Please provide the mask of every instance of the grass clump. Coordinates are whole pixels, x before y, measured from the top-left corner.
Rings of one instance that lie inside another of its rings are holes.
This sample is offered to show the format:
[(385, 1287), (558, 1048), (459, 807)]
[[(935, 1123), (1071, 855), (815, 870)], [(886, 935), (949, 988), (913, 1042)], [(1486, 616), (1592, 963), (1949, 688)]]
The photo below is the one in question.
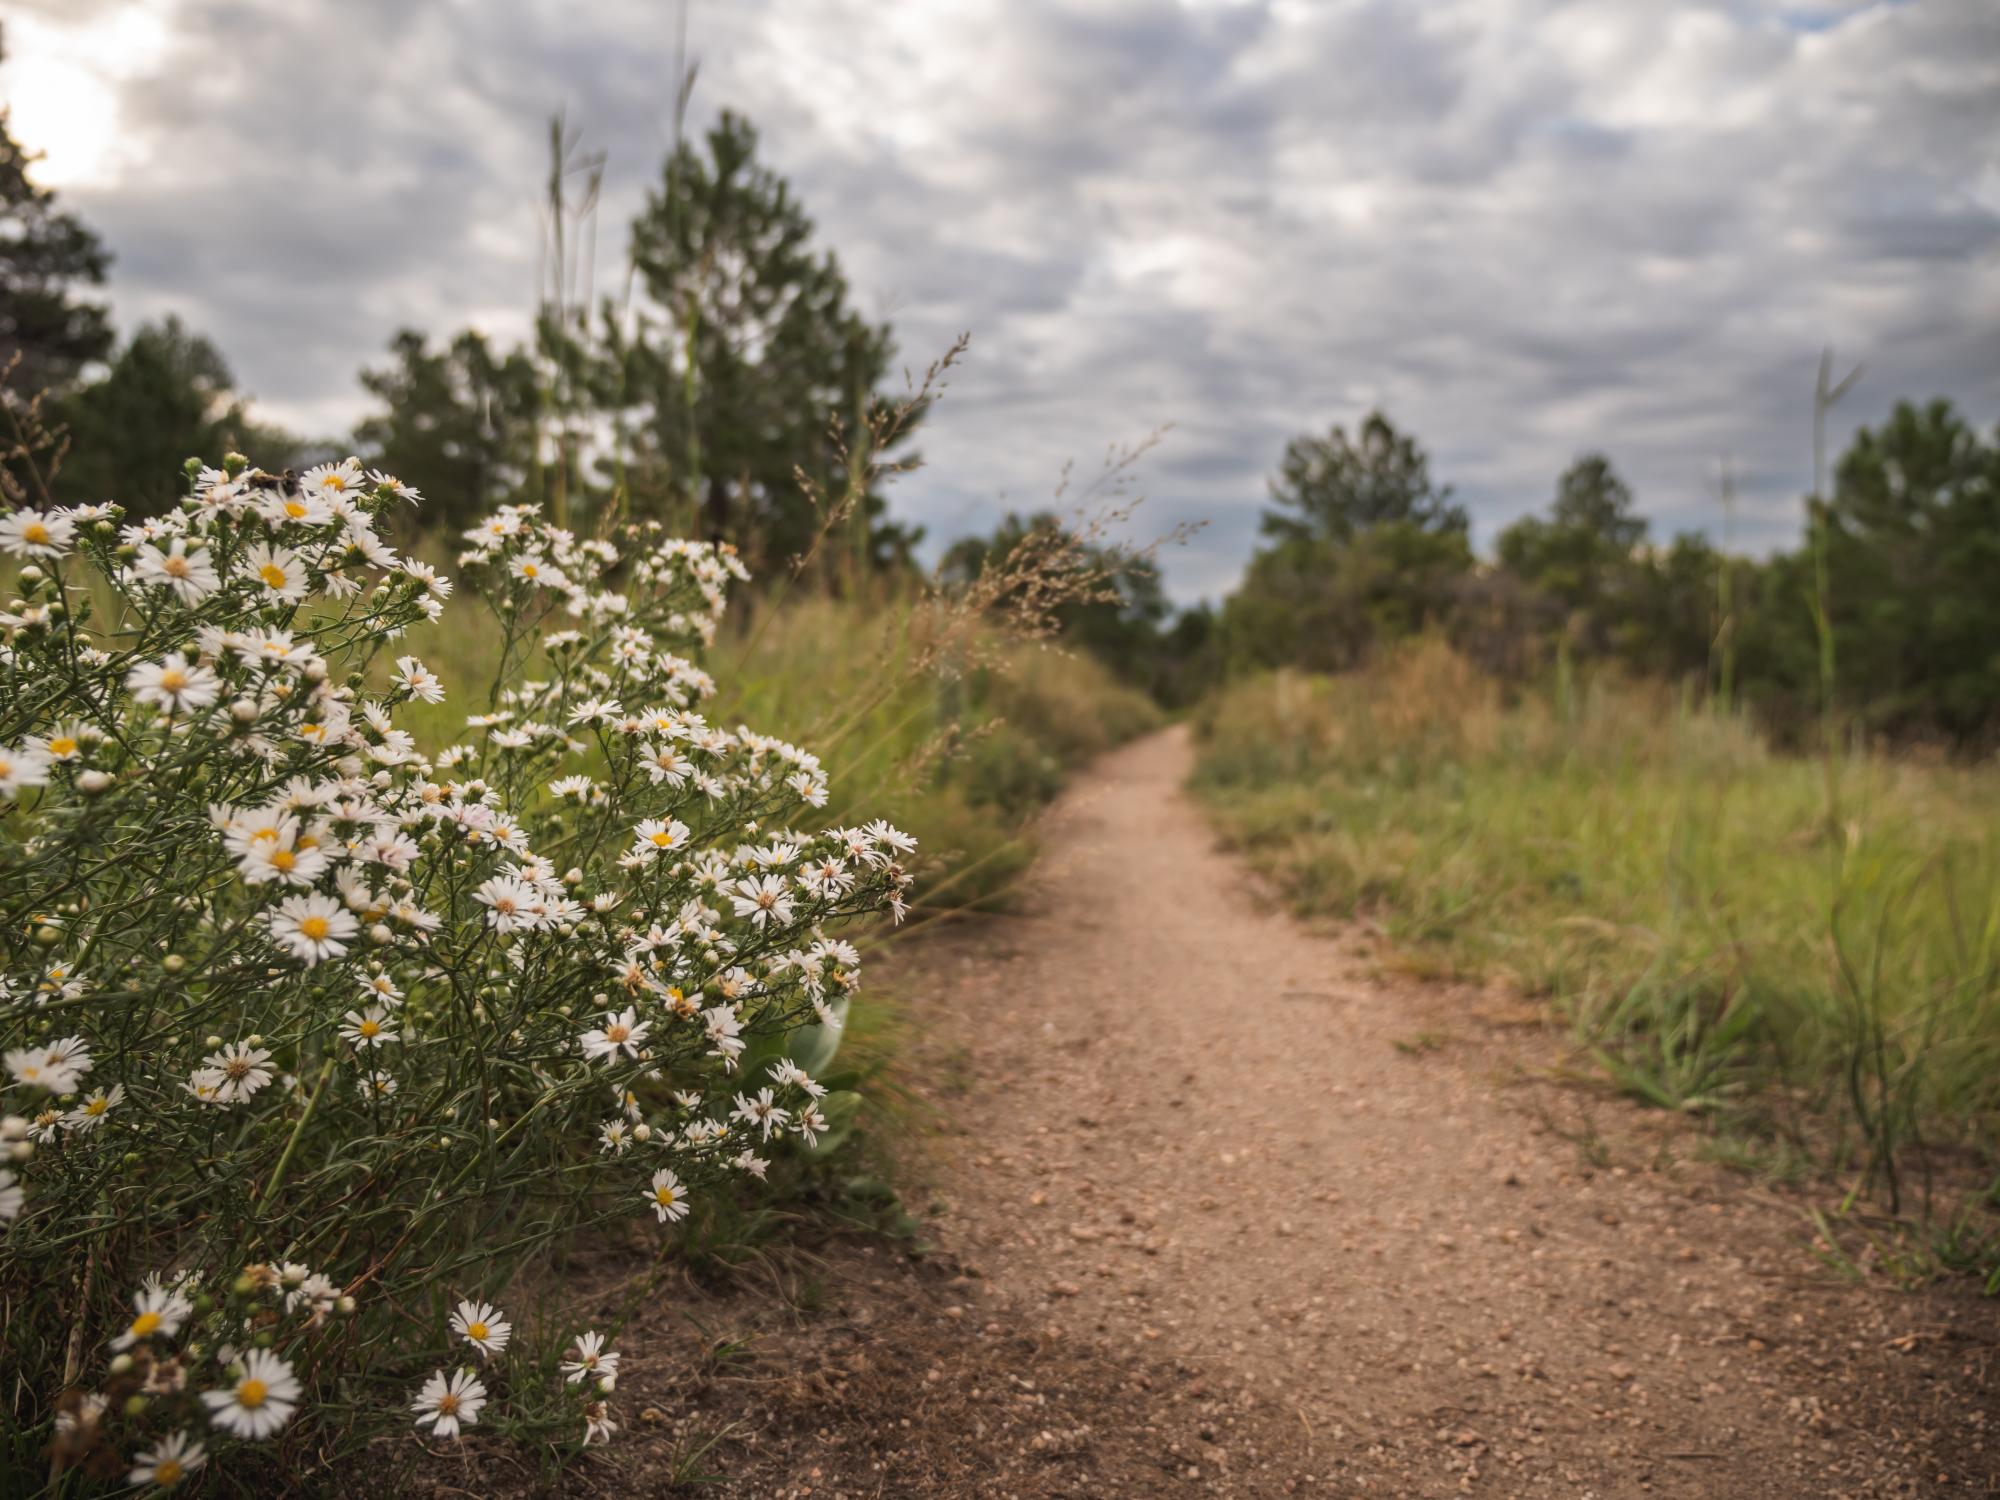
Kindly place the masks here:
[(1506, 703), (1499, 688), (1439, 642), (1414, 642), (1365, 671), (1333, 679), (1280, 672), (1237, 684), (1205, 710), (1196, 787), (1225, 828), (1307, 913), (1372, 917), (1407, 962), (1435, 973), (1503, 977), (1554, 1000), (1622, 1088), (1656, 1105), (1707, 1114), (1739, 1131), (1814, 1152), (1902, 1210), (1942, 1163), (1994, 1164), (2000, 1114), (2000, 779), (1990, 766), (1959, 766), (1852, 751), (1838, 764), (1838, 818), (1830, 818), (1825, 766), (1772, 752), (1744, 723), (1650, 689), (1605, 678)]

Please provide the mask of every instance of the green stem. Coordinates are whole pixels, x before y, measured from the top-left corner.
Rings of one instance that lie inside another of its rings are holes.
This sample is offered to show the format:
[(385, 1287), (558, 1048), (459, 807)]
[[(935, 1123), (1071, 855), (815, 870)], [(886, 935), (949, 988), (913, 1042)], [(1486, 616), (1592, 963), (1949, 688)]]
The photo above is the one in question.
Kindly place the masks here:
[(298, 1143), (336, 1067), (336, 1059), (330, 1055), (324, 1064), (313, 1093), (295, 1126), (269, 1180), (256, 1196), (258, 1201), (268, 1202), (281, 1184)]

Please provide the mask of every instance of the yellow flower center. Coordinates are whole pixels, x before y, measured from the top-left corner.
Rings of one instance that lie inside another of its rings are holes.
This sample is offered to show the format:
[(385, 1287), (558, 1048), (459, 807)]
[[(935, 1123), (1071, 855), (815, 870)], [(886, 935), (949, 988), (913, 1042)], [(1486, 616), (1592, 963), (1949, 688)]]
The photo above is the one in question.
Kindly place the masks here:
[(458, 1394), (447, 1392), (438, 1398), (436, 1408), (439, 1416), (453, 1416), (457, 1414), (461, 1405), (461, 1398)]
[(187, 578), (191, 570), (189, 560), (184, 556), (177, 553), (162, 558), (161, 569), (171, 577), (180, 578)]
[(381, 1033), (382, 1029), (379, 1023), (371, 1019), (365, 1019), (358, 1024), (357, 1032), (365, 1039), (372, 1039)]
[(300, 924), (300, 933), (314, 941), (320, 941), (326, 938), (330, 930), (330, 924), (327, 918), (316, 914), (303, 919)]
[(283, 569), (274, 564), (266, 564), (259, 571), (259, 576), (268, 587), (275, 590), (281, 590), (287, 585), (288, 579)]
[(25, 540), (30, 543), (39, 544), (46, 544), (50, 539), (50, 534), (46, 526), (38, 521), (33, 521), (26, 524), (22, 533)]
[(468, 1324), (466, 1332), (469, 1339), (476, 1341), (483, 1341), (489, 1337), (489, 1327), (485, 1322), (475, 1321)]
[(605, 1033), (607, 1040), (616, 1043), (621, 1043), (626, 1040), (629, 1035), (629, 1029), (623, 1025), (615, 1023), (606, 1027)]
[(663, 1186), (655, 1190), (656, 1201), (664, 1205), (670, 1205), (675, 1201), (676, 1188)]
[(147, 1311), (136, 1317), (130, 1326), (129, 1332), (135, 1338), (142, 1338), (150, 1335), (160, 1327), (162, 1322), (161, 1314), (154, 1311)]
[(665, 831), (661, 831), (651, 835), (651, 842), (655, 845), (662, 848), (670, 847), (673, 841), (671, 834)]
[(254, 1409), (261, 1406), (268, 1398), (268, 1388), (265, 1382), (254, 1378), (246, 1378), (237, 1384), (236, 1397), (238, 1404), (246, 1408)]
[(297, 856), (292, 850), (278, 849), (273, 852), (270, 857), (270, 862), (275, 869), (284, 872), (289, 872), (296, 866)]
[(241, 1057), (231, 1057), (224, 1067), (225, 1074), (232, 1079), (239, 1080), (249, 1075), (251, 1065), (247, 1060)]
[[(107, 1112), (111, 1102), (107, 1096), (101, 1094), (92, 1097), (84, 1106), (84, 1112), (91, 1116), (100, 1116)], [(147, 1314), (143, 1316), (151, 1317), (156, 1315)]]
[(76, 753), (79, 748), (78, 740), (67, 736), (55, 736), (48, 741), (48, 749), (51, 754), (60, 757), (65, 757)]
[(153, 1472), (153, 1482), (164, 1487), (176, 1485), (184, 1475), (183, 1465), (178, 1459), (166, 1458), (155, 1465)]
[(346, 482), (342, 476), (336, 473), (326, 475), (321, 482), (323, 488), (339, 491), (343, 491), (346, 487)]
[(183, 671), (173, 668), (166, 668), (161, 672), (158, 685), (161, 689), (170, 693), (177, 693), (186, 688), (188, 684), (188, 677)]
[(308, 508), (302, 501), (294, 499), (285, 501), (283, 507), (287, 515), (293, 519), (300, 519), (308, 514)]

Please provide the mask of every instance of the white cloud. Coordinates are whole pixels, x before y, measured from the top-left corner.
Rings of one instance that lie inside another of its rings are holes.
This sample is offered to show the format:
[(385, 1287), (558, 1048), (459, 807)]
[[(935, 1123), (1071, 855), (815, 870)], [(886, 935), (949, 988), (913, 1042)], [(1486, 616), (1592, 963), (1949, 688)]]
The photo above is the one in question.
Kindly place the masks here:
[[(1061, 467), (1170, 420), (1177, 428), (1150, 467), (1153, 525), (1205, 515), (1217, 524), (1168, 571), (1183, 598), (1226, 588), (1250, 546), (1264, 480), (1286, 435), (1385, 406), (1436, 450), (1438, 471), (1459, 483), (1483, 533), (1547, 499), (1559, 468), (1586, 445), (1609, 450), (1663, 530), (1717, 520), (1704, 480), (1725, 451), (1744, 475), (1744, 539), (1788, 541), (1807, 467), (1805, 406), (1821, 343), (1871, 363), (1845, 421), (1876, 419), (1897, 396), (1952, 395), (1984, 423), (2000, 412), (2000, 12), (1986, 0), (1826, 5), (1523, 0), (965, 2), (887, 7), (850, 0), (695, 4), (689, 38), (703, 65), (696, 113), (743, 109), (842, 256), (865, 307), (891, 317), (912, 364), (970, 328), (975, 353), (922, 440), (931, 465), (896, 500), (942, 534), (1039, 499)], [(398, 325), (507, 324), (532, 297), (545, 113), (558, 106), (612, 156), (603, 229), (607, 266), (668, 142), (674, 82), (674, 12), (649, 0), (302, 7), (261, 0), (182, 0), (167, 41), (107, 78), (139, 157), (76, 178), (72, 196), (117, 249), (116, 306), (126, 322), (173, 307), (216, 337), (274, 414), (323, 430), (361, 409), (353, 376)], [(61, 41), (63, 7), (44, 4), (33, 33), (11, 29), (4, 81), (132, 8), (99, 0)]]

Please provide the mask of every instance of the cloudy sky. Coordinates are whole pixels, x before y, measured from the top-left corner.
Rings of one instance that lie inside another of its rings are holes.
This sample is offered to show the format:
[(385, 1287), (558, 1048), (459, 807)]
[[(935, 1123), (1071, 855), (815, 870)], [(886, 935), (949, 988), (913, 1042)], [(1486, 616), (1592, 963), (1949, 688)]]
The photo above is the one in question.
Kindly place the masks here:
[[(1810, 391), (1821, 346), (1868, 366), (1835, 425), (1877, 420), (1899, 396), (1949, 395), (1986, 427), (2000, 417), (2000, 4), (1992, 0), (1582, 0), (691, 0), (687, 24), (698, 121), (726, 106), (748, 113), (846, 265), (864, 310), (893, 320), (904, 359), (919, 366), (965, 329), (975, 348), (923, 439), (929, 467), (903, 482), (895, 504), (944, 537), (1046, 496), (1061, 467), (1174, 424), (1144, 470), (1145, 527), (1206, 519), (1201, 538), (1163, 561), (1181, 599), (1226, 591), (1252, 545), (1263, 486), (1287, 435), (1384, 408), (1423, 439), (1475, 514), (1478, 538), (1547, 500), (1559, 469), (1586, 446), (1609, 450), (1660, 530), (1722, 527), (1713, 474), (1725, 454), (1740, 476), (1739, 545), (1788, 542), (1810, 474)], [(519, 331), (534, 291), (546, 120), (556, 108), (610, 159), (601, 262), (615, 273), (627, 221), (671, 139), (678, 6), (667, 0), (9, 0), (0, 91), (43, 171), (116, 251), (112, 296), (122, 328), (173, 310), (218, 341), (266, 413), (313, 434), (343, 432), (366, 406), (354, 377), (399, 325)]]

